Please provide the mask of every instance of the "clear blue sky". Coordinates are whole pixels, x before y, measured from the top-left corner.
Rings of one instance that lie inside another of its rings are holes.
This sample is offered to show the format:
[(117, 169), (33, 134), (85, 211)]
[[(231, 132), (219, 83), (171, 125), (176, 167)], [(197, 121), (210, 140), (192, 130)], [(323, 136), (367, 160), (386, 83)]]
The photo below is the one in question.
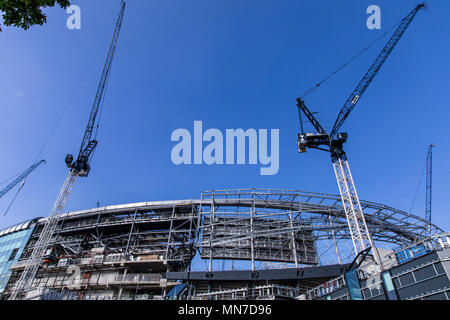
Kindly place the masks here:
[[(295, 99), (304, 91), (335, 69), (397, 22), (413, 8), (417, 1), (348, 0), (344, 1), (194, 0), (147, 1), (129, 0), (113, 66), (101, 122), (100, 141), (88, 179), (79, 179), (68, 203), (67, 210), (77, 210), (95, 207), (97, 202), (106, 205), (145, 201), (199, 198), (201, 190), (253, 187), (296, 189), (337, 194), (338, 190), (329, 156), (319, 151), (298, 155), (295, 136), (299, 130)], [(33, 173), (7, 217), (0, 216), (0, 228), (37, 216), (47, 216), (68, 171), (63, 160), (67, 153), (77, 154), (97, 87), (119, 6), (119, 1), (74, 1), (82, 10), (82, 30), (68, 30), (64, 24), (68, 16), (62, 9), (47, 9), (48, 23), (42, 27), (34, 27), (27, 31), (5, 27), (0, 35), (0, 104), (2, 112), (0, 119), (1, 181), (25, 169), (34, 162), (44, 142), (100, 44), (100, 48), (73, 99), (42, 155), (49, 162)], [(344, 126), (350, 136), (346, 148), (360, 197), (409, 211), (424, 164), (428, 145), (434, 142), (433, 221), (446, 230), (450, 229), (447, 206), (450, 181), (450, 142), (448, 138), (450, 49), (450, 1), (431, 0), (429, 9), (420, 12)], [(280, 172), (274, 176), (259, 176), (259, 166), (175, 166), (171, 161), (171, 132), (179, 127), (193, 130), (193, 120), (202, 120), (205, 128), (230, 129), (236, 128), (280, 129)], [(327, 129), (331, 127), (341, 106), (386, 42), (386, 38), (310, 96), (306, 102)], [(366, 29), (366, 8), (373, 3), (382, 8), (382, 30)], [(424, 180), (412, 212), (424, 217)], [(0, 200), (1, 216), (14, 195), (14, 190)]]

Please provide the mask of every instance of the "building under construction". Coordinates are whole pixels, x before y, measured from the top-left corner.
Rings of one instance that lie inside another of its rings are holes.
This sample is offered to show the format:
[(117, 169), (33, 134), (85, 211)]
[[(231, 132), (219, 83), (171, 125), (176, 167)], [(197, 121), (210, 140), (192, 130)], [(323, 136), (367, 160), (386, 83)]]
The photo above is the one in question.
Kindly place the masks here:
[[(326, 131), (301, 97), (297, 99), (301, 131), (298, 135), (297, 146), (300, 153), (313, 149), (329, 152), (340, 192), (340, 196), (307, 192), (283, 190), (249, 189), (203, 192), (199, 199), (128, 204), (64, 213), (64, 209), (77, 179), (88, 177), (93, 153), (97, 146), (98, 114), (103, 98), (124, 16), (125, 2), (121, 0), (121, 7), (98, 88), (78, 156), (67, 155), (64, 161), (70, 170), (48, 217), (31, 220), (9, 228), (0, 232), (0, 294), (2, 299), (80, 300), (101, 299), (180, 299), (208, 300), (239, 299), (328, 299), (372, 300), (377, 299), (450, 299), (450, 237), (431, 222), (431, 146), (427, 160), (427, 197), (426, 220), (383, 204), (359, 200), (344, 147), (349, 135), (340, 129), (417, 14), (426, 4), (419, 4), (401, 20), (391, 38), (342, 107), (332, 129)], [(7, 193), (42, 162), (31, 167), (1, 192)], [(232, 261), (232, 268), (225, 268), (226, 262)], [(306, 131), (309, 122), (312, 131)], [(325, 80), (313, 87), (319, 87)]]
[[(371, 299), (375, 287), (378, 293), (377, 298), (389, 298), (381, 280), (383, 272), (390, 272), (398, 292), (406, 277), (419, 281), (420, 295), (398, 296), (403, 299), (426, 298), (440, 292), (440, 298), (449, 298), (450, 282), (450, 239), (436, 226), (420, 218), (384, 205), (365, 201), (361, 202), (369, 229), (382, 256), (384, 269), (370, 268), (373, 258), (369, 253), (353, 264), (354, 254), (345, 248), (352, 242), (340, 196), (296, 191), (256, 189), (203, 192), (198, 200), (157, 201), (103, 207), (64, 214), (58, 220), (58, 224), (32, 286), (24, 299), (289, 299), (352, 298)], [(24, 268), (45, 223), (46, 218), (38, 218), (0, 231), (0, 292), (2, 299), (7, 299)], [(359, 295), (350, 296), (355, 291), (348, 275), (354, 272), (358, 275)], [(217, 268), (217, 261), (236, 264), (233, 268)], [(430, 272), (435, 271), (435, 277), (420, 279), (416, 274)], [(428, 292), (421, 288), (432, 284), (436, 290)], [(378, 279), (369, 283), (366, 278)]]

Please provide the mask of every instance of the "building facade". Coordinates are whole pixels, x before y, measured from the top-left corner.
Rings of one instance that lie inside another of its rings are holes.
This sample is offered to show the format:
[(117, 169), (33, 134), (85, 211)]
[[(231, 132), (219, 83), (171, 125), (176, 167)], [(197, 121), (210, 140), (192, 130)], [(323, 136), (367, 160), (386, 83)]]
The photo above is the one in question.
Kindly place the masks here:
[(0, 295), (3, 294), (12, 274), (11, 266), (19, 260), (22, 255), (24, 250), (35, 227), (35, 220), (31, 220), (8, 228), (4, 230), (0, 231)]
[(308, 291), (302, 298), (312, 300), (443, 300), (450, 300), (450, 233), (428, 237), (414, 244), (399, 249), (384, 256), (383, 263), (383, 268), (376, 267), (370, 256), (360, 257), (360, 262), (347, 267), (343, 273), (338, 277), (324, 283)]

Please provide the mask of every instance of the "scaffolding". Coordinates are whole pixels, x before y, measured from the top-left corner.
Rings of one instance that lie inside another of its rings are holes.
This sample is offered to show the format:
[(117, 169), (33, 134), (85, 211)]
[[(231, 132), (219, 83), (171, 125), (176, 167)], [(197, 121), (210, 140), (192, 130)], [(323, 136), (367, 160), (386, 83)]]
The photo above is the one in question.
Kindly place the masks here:
[(286, 210), (268, 206), (268, 202), (262, 204), (257, 197), (257, 193), (251, 192), (247, 194), (239, 194), (237, 198), (233, 199), (230, 194), (203, 193), (201, 200), (200, 225), (198, 247), (203, 259), (209, 259), (211, 269), (212, 259), (250, 260), (252, 265), (252, 271), (255, 271), (255, 261), (268, 261), (292, 263), (296, 266), (303, 264), (317, 265), (318, 261), (314, 235), (311, 226), (311, 222), (300, 218), (300, 211), (290, 209)]
[[(239, 260), (251, 263), (251, 270), (256, 271), (262, 263), (273, 263), (293, 267), (329, 265), (330, 257), (336, 256), (339, 265), (349, 262), (345, 257), (345, 244), (351, 245), (351, 238), (340, 196), (291, 190), (253, 189), (205, 191), (198, 200), (155, 201), (103, 207), (62, 214), (54, 222), (55, 229), (51, 234), (47, 252), (30, 287), (41, 290), (71, 290), (77, 294), (85, 292), (95, 299), (95, 291), (109, 292), (98, 297), (102, 299), (125, 299), (149, 296), (156, 297), (163, 296), (175, 283), (166, 279), (165, 273), (190, 271), (194, 257), (199, 257), (207, 263), (206, 270), (213, 271), (213, 261)], [(361, 208), (365, 215), (367, 226), (376, 242), (395, 247), (403, 247), (421, 241), (430, 229), (435, 234), (442, 233), (440, 229), (423, 219), (383, 205), (361, 200)], [(4, 294), (9, 294), (27, 265), (48, 218), (44, 218), (36, 221), (36, 226), (19, 261), (10, 267), (13, 272)], [(146, 281), (147, 273), (152, 281)], [(81, 300), (88, 297), (80, 295)]]

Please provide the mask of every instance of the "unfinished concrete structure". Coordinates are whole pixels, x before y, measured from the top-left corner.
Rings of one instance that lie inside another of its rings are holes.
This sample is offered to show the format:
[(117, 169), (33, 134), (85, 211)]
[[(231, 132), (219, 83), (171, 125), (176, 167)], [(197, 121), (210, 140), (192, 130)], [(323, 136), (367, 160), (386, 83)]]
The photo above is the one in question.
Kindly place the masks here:
[[(179, 283), (191, 284), (196, 290), (190, 290), (186, 298), (207, 299), (230, 298), (293, 298), (301, 296), (319, 284), (339, 276), (355, 256), (344, 249), (351, 239), (340, 196), (298, 191), (259, 189), (241, 189), (204, 192), (198, 200), (160, 201), (101, 207), (62, 215), (33, 286), (34, 290), (28, 293), (28, 298), (93, 299), (162, 299)], [(430, 230), (432, 234), (442, 233), (440, 229), (420, 218), (384, 205), (361, 201), (368, 225), (377, 246), (391, 248), (409, 245), (425, 238)], [(2, 298), (6, 299), (21, 273), (45, 222), (45, 217), (28, 223), (29, 235), (19, 256), (9, 262)], [(214, 270), (213, 261), (248, 261), (248, 270)], [(207, 262), (204, 271), (192, 271), (192, 262), (201, 258)]]

